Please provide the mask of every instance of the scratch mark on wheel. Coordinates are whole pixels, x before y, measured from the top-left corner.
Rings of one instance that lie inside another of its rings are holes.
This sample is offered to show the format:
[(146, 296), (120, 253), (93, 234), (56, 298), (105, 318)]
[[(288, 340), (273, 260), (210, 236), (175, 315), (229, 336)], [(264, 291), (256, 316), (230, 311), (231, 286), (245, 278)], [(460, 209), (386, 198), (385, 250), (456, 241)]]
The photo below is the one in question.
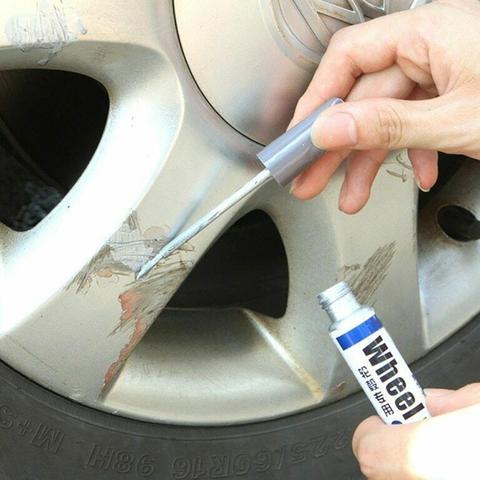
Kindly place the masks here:
[[(168, 302), (177, 287), (193, 267), (193, 262), (181, 260), (181, 252), (195, 250), (188, 242), (153, 269), (149, 276), (141, 281), (132, 281), (118, 297), (121, 309), (120, 320), (109, 336), (121, 333), (128, 329), (132, 329), (129, 339), (120, 351), (118, 357), (110, 366), (104, 376), (102, 394), (118, 374), (131, 353)], [(130, 276), (138, 271), (144, 263), (155, 256), (158, 252), (170, 239), (166, 228), (152, 227), (143, 232), (140, 226), (137, 215), (134, 211), (125, 221), (119, 229), (94, 257), (74, 278), (67, 289), (75, 289), (75, 293), (87, 293), (93, 282), (101, 278), (118, 282), (119, 276)]]
[(334, 389), (335, 393), (340, 393), (344, 390), (346, 385), (346, 381), (341, 381), (336, 385)]
[(175, 253), (169, 261), (159, 264), (143, 282), (132, 282), (131, 287), (118, 296), (122, 312), (119, 323), (109, 335), (115, 335), (133, 326), (133, 330), (129, 340), (121, 350), (117, 359), (109, 368), (105, 375), (102, 393), (108, 388), (112, 381), (118, 374), (131, 353), (168, 302), (175, 286), (181, 282), (192, 268), (193, 263), (175, 259)]
[(103, 391), (110, 385), (111, 381), (115, 378), (133, 350), (143, 337), (146, 332), (148, 328), (144, 321), (140, 319), (138, 319), (135, 324), (135, 326), (129, 341), (125, 345), (120, 351), (118, 359), (110, 366), (105, 375), (102, 390)]
[[(154, 256), (169, 239), (166, 228), (152, 227), (143, 232), (140, 225), (135, 211), (127, 219), (120, 228), (92, 259), (74, 278), (68, 288), (74, 288), (76, 293), (87, 293), (94, 280), (99, 278), (117, 281), (122, 276), (127, 276), (138, 271), (143, 264)], [(193, 251), (192, 245), (184, 245), (182, 251)]]
[(394, 177), (399, 178), (403, 181), (401, 182), (404, 183), (408, 180), (408, 178), (405, 172), (398, 173), (387, 169), (386, 172), (390, 175)]
[(391, 242), (377, 249), (368, 259), (363, 265), (358, 264), (352, 265), (347, 265), (342, 268), (339, 275), (339, 280), (345, 280), (350, 286), (360, 303), (367, 304), (371, 299), (388, 274), (391, 265), (396, 251), (396, 242)]
[(119, 322), (117, 326), (110, 334), (113, 335), (124, 329), (134, 321), (140, 319), (146, 319), (151, 322), (164, 307), (170, 298), (173, 289), (186, 275), (193, 265), (193, 263), (180, 260), (175, 260), (162, 264), (143, 282), (132, 282), (131, 288), (122, 293), (119, 297), (122, 310), (122, 314)]
[(413, 169), (412, 165), (407, 163), (402, 160), (402, 156), (401, 154), (397, 154), (395, 157), (395, 159), (397, 162), (399, 164), (404, 168), (411, 171)]
[(36, 9), (35, 13), (16, 16), (10, 19), (6, 25), (5, 33), (9, 41), (15, 46), (26, 52), (36, 49), (47, 50), (46, 57), (38, 61), (39, 65), (44, 66), (66, 47), (69, 44), (78, 39), (78, 35), (87, 35), (87, 30), (81, 19), (73, 9), (65, 7), (61, 0), (38, 0), (36, 4)]

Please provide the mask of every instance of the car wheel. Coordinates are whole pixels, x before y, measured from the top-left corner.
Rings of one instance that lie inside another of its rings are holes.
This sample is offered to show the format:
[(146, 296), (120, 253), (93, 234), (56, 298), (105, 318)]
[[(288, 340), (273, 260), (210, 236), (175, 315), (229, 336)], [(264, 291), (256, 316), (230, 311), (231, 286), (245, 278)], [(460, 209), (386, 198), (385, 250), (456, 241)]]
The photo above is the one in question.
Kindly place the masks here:
[(3, 71), (0, 91), (2, 179), (0, 242), (0, 472), (5, 480), (172, 478), (181, 480), (218, 478), (281, 479), (304, 478), (360, 478), (350, 447), (351, 434), (361, 419), (373, 412), (328, 336), (328, 320), (316, 303), (316, 294), (342, 278), (350, 282), (360, 301), (373, 305), (424, 386), (454, 387), (475, 380), (474, 367), (479, 362), (480, 328), (475, 316), (480, 310), (478, 241), (469, 225), (477, 222), (480, 206), (477, 163), (466, 159), (444, 159), (440, 186), (419, 198), (406, 151), (393, 152), (380, 170), (368, 207), (352, 218), (337, 212), (340, 171), (323, 194), (308, 203), (299, 202), (278, 186), (269, 184), (243, 201), (161, 264), (143, 281), (135, 282), (135, 272), (174, 235), (260, 171), (255, 152), (285, 129), (297, 99), (311, 77), (333, 31), (345, 25), (417, 5), (409, 0), (336, 2), (292, 0), (119, 2), (84, 0), (23, 0), (1, 4), (0, 67)]

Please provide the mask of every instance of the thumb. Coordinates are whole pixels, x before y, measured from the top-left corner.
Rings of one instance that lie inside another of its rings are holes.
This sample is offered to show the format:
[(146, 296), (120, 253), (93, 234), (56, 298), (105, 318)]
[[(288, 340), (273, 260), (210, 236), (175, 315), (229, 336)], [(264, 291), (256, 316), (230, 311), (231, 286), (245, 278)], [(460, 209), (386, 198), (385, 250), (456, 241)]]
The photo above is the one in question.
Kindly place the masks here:
[(464, 115), (464, 105), (458, 105), (445, 96), (427, 100), (403, 100), (388, 98), (367, 99), (353, 102), (347, 102), (330, 108), (320, 115), (312, 127), (312, 141), (318, 147), (325, 150), (347, 148), (362, 150), (377, 149), (393, 150), (400, 148), (415, 148), (429, 150), (443, 150), (450, 148), (454, 142), (462, 121), (459, 117)]
[(480, 383), (473, 383), (475, 384), (470, 384), (455, 391), (451, 390), (431, 389), (427, 389), (425, 390), (428, 408), (432, 415), (435, 416), (447, 413), (471, 406), (475, 404), (480, 404)]

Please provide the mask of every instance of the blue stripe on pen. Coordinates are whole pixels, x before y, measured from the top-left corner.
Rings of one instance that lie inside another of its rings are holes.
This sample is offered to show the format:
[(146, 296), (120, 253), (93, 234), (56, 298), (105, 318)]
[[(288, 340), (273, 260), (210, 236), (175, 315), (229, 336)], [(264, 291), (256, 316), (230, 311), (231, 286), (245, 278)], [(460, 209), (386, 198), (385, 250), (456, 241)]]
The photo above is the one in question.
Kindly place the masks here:
[(337, 341), (343, 350), (345, 350), (356, 344), (369, 336), (383, 327), (382, 323), (380, 321), (376, 316), (372, 316), (364, 322), (344, 334), (343, 334), (336, 338)]

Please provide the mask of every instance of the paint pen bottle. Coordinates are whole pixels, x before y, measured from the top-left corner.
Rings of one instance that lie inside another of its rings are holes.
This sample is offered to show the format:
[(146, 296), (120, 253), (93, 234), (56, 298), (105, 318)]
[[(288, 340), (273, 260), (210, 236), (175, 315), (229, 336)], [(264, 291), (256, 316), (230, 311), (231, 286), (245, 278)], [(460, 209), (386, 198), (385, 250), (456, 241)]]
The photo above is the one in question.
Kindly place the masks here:
[(341, 282), (321, 293), (318, 297), (320, 304), (332, 321), (329, 331), (334, 342), (351, 369), (381, 419), (387, 424), (402, 424), (416, 422), (430, 417), (423, 392), (408, 366), (372, 308), (360, 305), (346, 283)]

